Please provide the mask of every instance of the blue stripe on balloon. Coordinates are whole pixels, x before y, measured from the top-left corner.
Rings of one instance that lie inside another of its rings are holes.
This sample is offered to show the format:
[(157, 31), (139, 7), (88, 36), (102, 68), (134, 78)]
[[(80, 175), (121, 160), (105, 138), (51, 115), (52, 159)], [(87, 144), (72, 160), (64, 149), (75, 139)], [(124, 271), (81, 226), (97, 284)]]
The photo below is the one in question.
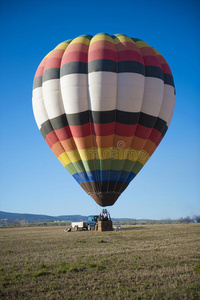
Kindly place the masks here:
[(98, 170), (94, 171), (82, 172), (74, 174), (73, 176), (78, 183), (80, 184), (85, 182), (106, 181), (120, 181), (129, 183), (136, 175), (135, 173), (131, 172), (122, 171), (110, 170)]

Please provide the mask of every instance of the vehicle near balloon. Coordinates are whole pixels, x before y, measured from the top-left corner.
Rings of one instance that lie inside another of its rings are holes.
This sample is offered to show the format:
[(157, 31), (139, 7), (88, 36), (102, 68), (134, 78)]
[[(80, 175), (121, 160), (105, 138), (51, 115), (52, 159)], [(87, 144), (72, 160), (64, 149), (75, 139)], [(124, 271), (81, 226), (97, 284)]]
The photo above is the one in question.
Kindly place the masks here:
[(84, 221), (79, 221), (81, 222), (71, 222), (71, 228), (75, 229), (76, 230), (85, 230), (83, 229), (87, 230), (88, 228), (88, 223)]
[(88, 215), (87, 221), (71, 222), (71, 228), (75, 229), (76, 230), (82, 230), (86, 229), (87, 230), (92, 230), (90, 229), (94, 230), (96, 225), (98, 222), (98, 217), (100, 216), (96, 215), (90, 215), (89, 217)]
[(103, 32), (94, 36), (84, 35), (63, 42), (45, 56), (38, 68), (35, 75), (33, 87), (33, 109), (36, 122), (41, 133), (49, 146), (59, 160), (84, 190), (102, 207), (113, 205), (122, 193), (139, 172), (154, 152), (167, 131), (171, 121), (175, 104), (175, 90), (173, 77), (170, 69), (164, 57), (156, 50), (143, 41), (137, 38), (132, 38), (122, 34), (109, 35)]
[[(105, 231), (111, 231), (113, 230), (111, 216), (110, 218), (110, 213), (108, 213), (107, 209), (103, 209), (102, 211), (103, 212), (98, 215), (92, 215), (88, 216), (87, 221), (71, 222), (71, 229), (78, 230), (95, 230), (100, 232)], [(66, 232), (68, 232), (67, 229)]]
[(87, 217), (89, 218), (87, 220), (88, 226), (88, 230), (92, 230), (91, 229), (93, 230), (97, 228), (96, 227), (98, 223), (99, 216), (97, 215), (91, 215)]

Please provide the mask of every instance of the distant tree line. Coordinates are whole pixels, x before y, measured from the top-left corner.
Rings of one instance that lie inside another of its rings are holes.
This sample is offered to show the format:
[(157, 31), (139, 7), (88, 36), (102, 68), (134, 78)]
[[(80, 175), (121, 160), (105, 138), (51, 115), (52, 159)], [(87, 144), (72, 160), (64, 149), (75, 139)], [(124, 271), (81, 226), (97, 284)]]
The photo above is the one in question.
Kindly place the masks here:
[[(176, 219), (169, 219), (171, 218), (158, 220), (142, 219), (138, 220), (134, 219), (123, 218), (119, 219), (113, 218), (113, 224), (116, 225), (118, 224), (123, 225), (143, 225), (164, 224), (183, 224), (196, 223), (200, 223), (200, 215), (196, 215), (192, 217), (187, 216), (187, 217)], [(53, 221), (53, 222), (49, 220), (44, 221), (42, 220), (34, 221), (30, 221), (26, 219), (1, 219), (0, 222), (0, 227), (3, 226), (15, 226), (13, 227), (20, 226), (58, 226), (62, 225), (66, 226), (70, 226), (71, 222), (69, 221)]]
[(196, 216), (192, 216), (194, 217), (192, 218), (188, 216), (184, 218), (180, 218), (179, 221), (181, 223), (200, 223), (200, 215), (194, 215)]
[(188, 216), (183, 218), (175, 219), (171, 220), (173, 219), (167, 218), (169, 219), (153, 220), (140, 220), (122, 219), (118, 219), (120, 220), (114, 219), (114, 220), (113, 224), (130, 225), (145, 225), (162, 224), (179, 224), (186, 223), (184, 224), (195, 223), (200, 223), (200, 215), (196, 215), (192, 217), (192, 218)]

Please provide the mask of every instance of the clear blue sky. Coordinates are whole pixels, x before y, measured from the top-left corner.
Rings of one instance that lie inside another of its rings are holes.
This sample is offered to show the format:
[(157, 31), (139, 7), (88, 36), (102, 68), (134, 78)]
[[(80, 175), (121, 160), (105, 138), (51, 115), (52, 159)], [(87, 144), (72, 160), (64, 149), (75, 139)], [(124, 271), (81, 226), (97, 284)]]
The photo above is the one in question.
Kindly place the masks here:
[(66, 39), (73, 38), (83, 34), (96, 34), (100, 32), (106, 32), (110, 34), (121, 33), (142, 39), (154, 47), (165, 57), (171, 68), (174, 77), (177, 93), (175, 110), (172, 122), (166, 135), (154, 154), (118, 200), (114, 206), (109, 209), (113, 217), (146, 218), (158, 219), (163, 218), (176, 218), (200, 214), (200, 154), (200, 94), (199, 90), (200, 16), (200, 0), (136, 1), (104, 1), (60, 1), (42, 1), (2, 0), (0, 6), (1, 37), (0, 58), (0, 86), (1, 100), (0, 113), (0, 210), (11, 212), (19, 212), (56, 215), (67, 214), (79, 214), (86, 215), (100, 212), (101, 208), (78, 185), (53, 154), (38, 130), (32, 113), (32, 84), (34, 75), (38, 65), (43, 57), (58, 44)]

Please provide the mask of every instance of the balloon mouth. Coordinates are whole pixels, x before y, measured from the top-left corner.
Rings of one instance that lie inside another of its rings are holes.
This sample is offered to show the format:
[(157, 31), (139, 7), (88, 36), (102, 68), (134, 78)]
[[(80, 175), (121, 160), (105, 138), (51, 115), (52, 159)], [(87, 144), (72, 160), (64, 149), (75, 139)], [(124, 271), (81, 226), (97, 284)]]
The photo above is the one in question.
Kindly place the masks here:
[(89, 193), (90, 196), (94, 199), (97, 204), (103, 207), (110, 206), (112, 206), (117, 200), (121, 194), (122, 193), (110, 192), (106, 192), (102, 193)]

